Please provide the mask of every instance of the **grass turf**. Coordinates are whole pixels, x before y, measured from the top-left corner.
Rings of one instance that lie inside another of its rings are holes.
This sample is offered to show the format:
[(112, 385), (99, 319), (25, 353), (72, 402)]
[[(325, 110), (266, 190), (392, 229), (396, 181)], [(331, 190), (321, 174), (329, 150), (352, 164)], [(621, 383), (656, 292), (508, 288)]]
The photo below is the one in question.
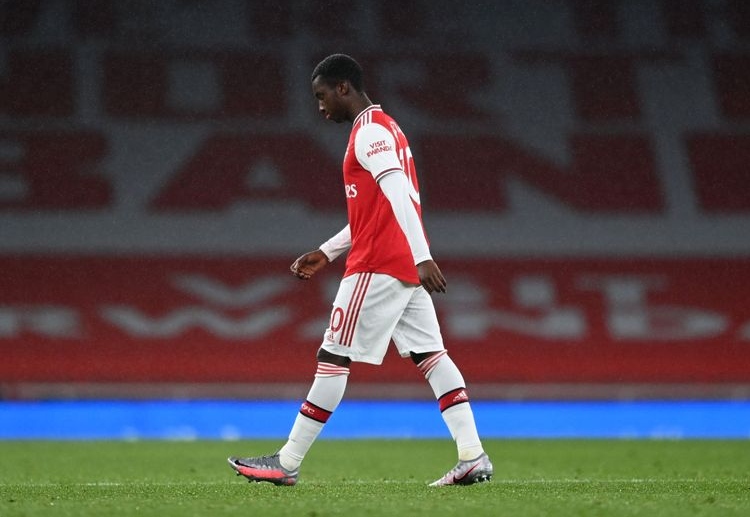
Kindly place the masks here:
[(224, 460), (230, 454), (248, 455), (271, 452), (280, 445), (278, 441), (230, 442), (0, 442), (0, 515), (5, 517), (46, 515), (71, 516), (138, 515), (167, 517), (239, 515), (286, 516), (490, 516), (651, 516), (750, 515), (750, 441), (672, 441), (546, 440), (542, 441), (486, 440), (485, 445), (496, 467), (493, 482), (466, 487), (429, 488), (425, 486), (455, 464), (453, 445), (447, 441), (318, 441), (308, 454), (296, 487), (276, 487), (266, 483), (250, 484), (233, 473)]

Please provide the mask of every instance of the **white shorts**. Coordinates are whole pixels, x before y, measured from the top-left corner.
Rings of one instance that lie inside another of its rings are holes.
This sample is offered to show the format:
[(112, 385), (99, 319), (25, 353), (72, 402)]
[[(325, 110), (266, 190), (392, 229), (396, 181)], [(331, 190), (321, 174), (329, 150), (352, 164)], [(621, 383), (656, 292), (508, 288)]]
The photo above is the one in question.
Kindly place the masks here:
[(329, 326), (326, 330), (321, 348), (331, 353), (347, 357), (351, 360), (379, 365), (383, 359), (392, 338), (401, 357), (408, 357), (410, 352), (423, 353), (443, 350), (444, 346), (432, 299), (423, 287), (407, 284), (386, 274), (370, 273), (357, 273), (342, 279), (333, 306)]

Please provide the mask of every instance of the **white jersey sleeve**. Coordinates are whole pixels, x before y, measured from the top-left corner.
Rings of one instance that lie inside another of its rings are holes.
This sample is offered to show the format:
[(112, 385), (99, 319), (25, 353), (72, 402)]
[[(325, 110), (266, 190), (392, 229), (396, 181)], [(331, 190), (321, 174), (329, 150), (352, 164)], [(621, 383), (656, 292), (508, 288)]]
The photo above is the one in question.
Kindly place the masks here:
[(409, 195), (409, 185), (405, 174), (399, 169), (399, 174), (387, 174), (378, 182), (381, 189), (390, 203), (397, 221), (407, 239), (415, 265), (432, 258), (430, 254), (429, 248), (419, 216)]
[(329, 261), (332, 261), (351, 247), (351, 235), (350, 226), (347, 224), (343, 229), (320, 246), (320, 250), (325, 254)]
[(393, 134), (380, 124), (372, 123), (361, 127), (356, 134), (354, 146), (357, 159), (364, 169), (368, 170), (377, 182), (383, 176), (392, 172), (403, 170), (396, 151), (396, 144)]

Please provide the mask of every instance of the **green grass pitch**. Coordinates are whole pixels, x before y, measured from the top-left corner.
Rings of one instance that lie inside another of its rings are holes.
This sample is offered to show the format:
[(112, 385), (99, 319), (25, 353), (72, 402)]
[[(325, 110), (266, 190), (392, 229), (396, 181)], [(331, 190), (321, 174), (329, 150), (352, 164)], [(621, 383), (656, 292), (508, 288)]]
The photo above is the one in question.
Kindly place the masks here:
[(280, 446), (280, 441), (108, 442), (52, 442), (18, 441), (0, 442), (0, 515), (4, 517), (59, 516), (300, 516), (307, 517), (340, 516), (572, 516), (750, 516), (750, 441), (484, 440), (496, 468), (493, 482), (465, 487), (429, 488), (427, 484), (455, 465), (454, 445), (448, 440), (358, 441), (318, 440), (307, 457), (297, 486), (283, 487), (248, 482), (234, 474), (224, 460), (228, 455), (269, 453)]

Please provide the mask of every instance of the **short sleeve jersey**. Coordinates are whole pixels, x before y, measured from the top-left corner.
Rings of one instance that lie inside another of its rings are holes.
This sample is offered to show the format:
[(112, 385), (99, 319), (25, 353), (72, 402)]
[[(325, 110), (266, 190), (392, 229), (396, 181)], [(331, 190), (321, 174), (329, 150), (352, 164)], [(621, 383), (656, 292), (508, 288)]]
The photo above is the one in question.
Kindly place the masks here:
[(407, 175), (411, 200), (421, 221), (421, 210), (418, 184), (412, 156), (407, 139), (395, 121), (381, 110), (380, 105), (372, 105), (359, 114), (354, 121), (343, 164), (343, 173), (352, 243), (347, 259), (345, 276), (361, 272), (374, 272), (387, 274), (411, 284), (419, 284), (419, 278), (409, 244), (394, 214), (389, 201), (376, 183), (386, 175), (394, 173)]

